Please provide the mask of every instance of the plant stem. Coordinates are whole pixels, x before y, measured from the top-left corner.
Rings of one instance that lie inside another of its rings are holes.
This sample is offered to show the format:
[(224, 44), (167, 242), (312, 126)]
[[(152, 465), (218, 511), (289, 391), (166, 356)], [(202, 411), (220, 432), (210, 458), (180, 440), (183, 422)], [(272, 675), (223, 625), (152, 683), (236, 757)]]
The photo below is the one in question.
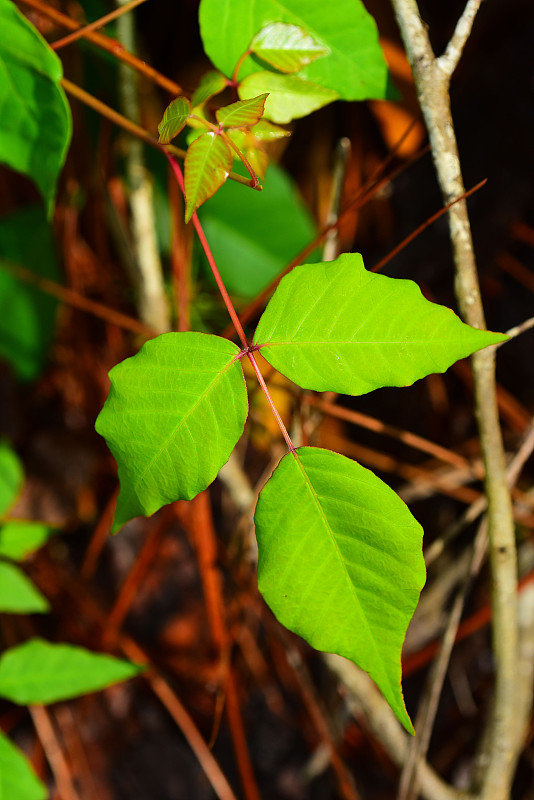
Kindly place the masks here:
[(259, 383), (267, 399), (284, 438), (290, 451), (295, 455), (295, 448), (281, 417), (276, 407), (254, 356), (253, 352), (250, 351), (246, 354), (254, 370)]
[(250, 187), (261, 191), (263, 187), (259, 185), (259, 180), (248, 160), (237, 146), (220, 125), (215, 125), (207, 120), (192, 113), (189, 117), (203, 124), (209, 130), (222, 137), (228, 147), (232, 148), (251, 176)]
[(232, 77), (231, 85), (237, 88), (238, 82), (238, 78), (239, 72), (246, 58), (253, 52), (248, 48), (241, 56), (238, 61), (233, 72)]
[[(485, 482), (488, 499), (488, 521), (492, 575), (493, 642), (496, 664), (496, 681), (493, 708), (485, 738), (484, 767), (480, 796), (486, 800), (504, 800), (508, 797), (518, 754), (516, 722), (520, 699), (517, 692), (518, 639), (517, 634), (517, 564), (511, 500), (506, 481), (504, 452), (498, 418), (494, 370), (495, 348), (488, 348), (472, 356), (476, 413), (486, 474)], [(463, 194), (464, 188), (450, 105), (449, 88), (450, 78), (459, 59), (480, 2), (469, 0), (461, 20), (443, 56), (437, 60), (432, 50), (426, 27), (421, 19), (416, 0), (392, 0), (393, 5), (411, 66), (430, 141), (436, 171), (445, 204)], [(449, 209), (450, 232), (456, 270), (456, 293), (461, 312), (467, 322), (477, 328), (486, 328), (466, 203), (462, 200)]]
[(104, 26), (111, 21), (128, 12), (147, 0), (129, 0), (131, 1), (89, 24), (50, 44), (51, 48), (56, 51), (79, 39), (84, 37), (92, 31)]

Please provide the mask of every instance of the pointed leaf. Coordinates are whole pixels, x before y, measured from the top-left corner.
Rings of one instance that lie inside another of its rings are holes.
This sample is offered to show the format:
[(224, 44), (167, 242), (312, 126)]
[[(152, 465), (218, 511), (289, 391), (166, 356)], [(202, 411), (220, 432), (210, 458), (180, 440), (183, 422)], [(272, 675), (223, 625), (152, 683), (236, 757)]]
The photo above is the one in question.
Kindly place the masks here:
[(115, 531), (135, 516), (152, 514), (164, 505), (179, 499), (190, 499), (208, 486), (228, 459), (242, 432), (248, 411), (247, 395), (241, 364), (236, 358), (240, 349), (231, 342), (216, 336), (199, 333), (169, 333), (147, 342), (136, 356), (127, 359), (110, 371), (111, 389), (107, 401), (96, 422), (96, 429), (106, 440), (117, 461), (121, 486), (114, 523)]
[[(246, 158), (256, 174), (259, 178), (264, 179), (269, 162), (269, 157), (265, 151), (258, 143), (254, 136), (249, 130), (236, 128), (228, 131), (228, 136), (234, 142), (241, 152)], [(240, 160), (234, 151), (234, 160)]]
[(192, 112), (191, 102), (185, 97), (179, 96), (169, 104), (165, 111), (162, 119), (158, 126), (159, 137), (158, 142), (162, 144), (167, 144), (181, 132)]
[(228, 82), (225, 76), (221, 72), (210, 70), (202, 78), (192, 97), (191, 102), (193, 108), (203, 105), (207, 100), (223, 91), (226, 87)]
[(49, 796), (46, 786), (37, 778), (29, 762), (20, 750), (4, 734), (0, 733), (0, 799), (5, 800), (46, 800)]
[(248, 76), (241, 82), (238, 88), (238, 94), (243, 100), (257, 95), (262, 92), (270, 93), (265, 102), (264, 116), (276, 123), (286, 124), (293, 120), (304, 116), (338, 99), (339, 95), (334, 91), (292, 75), (286, 75), (262, 71)]
[(281, 22), (273, 22), (265, 26), (253, 39), (250, 46), (250, 50), (263, 60), (282, 72), (289, 73), (296, 72), (316, 59), (329, 53), (329, 49), (301, 27)]
[(185, 185), (186, 207), (185, 221), (189, 222), (192, 215), (198, 207), (213, 195), (226, 180), (232, 168), (233, 157), (228, 147), (221, 136), (211, 132), (207, 132), (194, 141), (188, 148), (185, 160)]
[[(361, 0), (336, 0), (335, 7), (321, 0), (263, 0), (257, 3), (246, 0), (201, 0), (199, 14), (200, 29), (205, 51), (215, 67), (230, 77), (242, 53), (247, 51), (252, 39), (267, 23), (284, 22), (301, 27), (329, 49), (329, 54), (307, 65), (298, 76), (335, 91), (345, 100), (356, 100), (387, 97), (390, 89), (390, 81), (386, 64), (379, 44), (376, 24)], [(248, 58), (240, 71), (240, 78), (258, 70), (254, 58)]]
[(9, 508), (13, 505), (22, 487), (24, 480), (24, 474), (21, 462), (18, 457), (14, 452), (7, 444), (0, 442), (0, 515), (4, 515)]
[(26, 175), (35, 182), (44, 198), (49, 217), (52, 211), (58, 176), (64, 161), (71, 137), (71, 119), (70, 110), (63, 91), (59, 83), (62, 77), (62, 63), (38, 32), (10, 0), (0, 0), (0, 105), (0, 161)]
[(23, 560), (26, 556), (40, 548), (57, 530), (41, 522), (14, 519), (7, 521), (0, 529), (0, 556), (17, 561)]
[(269, 343), (261, 352), (271, 365), (304, 388), (359, 395), (383, 386), (406, 386), (431, 373), (443, 372), (457, 360), (487, 346), (507, 339), (506, 335), (476, 329), (464, 324), (449, 308), (426, 301), (416, 283), (366, 272), (360, 254), (346, 254), (332, 262), (299, 266), (281, 281), (258, 325), (254, 339), (255, 344)]
[(230, 105), (221, 108), (216, 111), (216, 118), (218, 122), (222, 124), (224, 128), (252, 127), (263, 117), (265, 102), (269, 94), (265, 93), (258, 96), (243, 100), (238, 101)]
[(275, 141), (279, 139), (291, 136), (291, 131), (273, 124), (263, 118), (255, 125), (251, 128), (251, 132), (258, 141), (266, 143)]
[(6, 562), (0, 561), (0, 613), (45, 613), (51, 609), (47, 600), (19, 568)]
[(83, 648), (64, 644), (54, 644), (35, 638), (4, 653), (0, 659), (0, 696), (22, 705), (52, 703), (103, 689), (113, 684), (127, 680), (139, 674), (144, 667), (107, 655), (94, 653)]
[(260, 494), (255, 515), (259, 553), (258, 585), (266, 601), (282, 624), (303, 637), (316, 649), (345, 656), (369, 673), (406, 729), (413, 732), (403, 701), (401, 687), (401, 651), (408, 624), (414, 612), (425, 577), (421, 528), (399, 497), (370, 471), (339, 454), (316, 448), (304, 447), (285, 456)]

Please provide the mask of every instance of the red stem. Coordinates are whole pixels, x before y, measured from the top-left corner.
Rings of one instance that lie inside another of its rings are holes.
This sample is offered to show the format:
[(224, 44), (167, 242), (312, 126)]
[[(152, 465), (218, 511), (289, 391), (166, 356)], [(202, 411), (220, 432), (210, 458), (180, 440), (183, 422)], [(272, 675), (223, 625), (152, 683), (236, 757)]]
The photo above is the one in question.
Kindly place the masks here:
[(290, 451), (295, 455), (295, 448), (288, 432), (276, 407), (254, 356), (255, 355), (250, 349), (246, 354), (255, 372), (258, 381), (267, 399), (284, 438)]

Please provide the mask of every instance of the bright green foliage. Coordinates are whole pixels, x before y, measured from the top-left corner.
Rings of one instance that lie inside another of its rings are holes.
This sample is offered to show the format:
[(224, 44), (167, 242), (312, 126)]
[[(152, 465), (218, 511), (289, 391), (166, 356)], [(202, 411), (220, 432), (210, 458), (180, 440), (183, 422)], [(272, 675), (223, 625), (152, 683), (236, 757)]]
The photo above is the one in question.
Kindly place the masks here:
[(185, 160), (185, 174), (184, 178), (185, 186), (186, 208), (185, 220), (188, 222), (197, 208), (215, 193), (226, 180), (232, 168), (233, 156), (228, 146), (221, 136), (210, 131), (202, 135), (189, 146)]
[(258, 141), (266, 143), (273, 142), (291, 135), (291, 132), (286, 129), (273, 124), (266, 120), (262, 119), (255, 125), (251, 128), (251, 132)]
[(0, 613), (46, 613), (50, 608), (47, 600), (19, 568), (14, 565), (0, 560)]
[(22, 466), (18, 457), (14, 452), (7, 444), (0, 442), (0, 515), (4, 515), (14, 503), (22, 487), (24, 480), (24, 475)]
[[(283, 22), (298, 26), (328, 49), (330, 53), (309, 64), (298, 75), (333, 91), (346, 100), (359, 100), (369, 98), (386, 98), (389, 90), (388, 70), (379, 45), (376, 25), (360, 0), (337, 0), (335, 8), (321, 0), (264, 0), (260, 3), (247, 0), (201, 0), (199, 15), (202, 40), (207, 54), (215, 66), (229, 77), (242, 54), (247, 51), (255, 36), (269, 23)], [(249, 57), (239, 74), (245, 76), (257, 70), (257, 64)], [(262, 91), (272, 91), (265, 87)]]
[(240, 84), (238, 88), (239, 95), (243, 100), (264, 92), (269, 92), (265, 105), (265, 116), (276, 123), (287, 124), (293, 119), (302, 117), (338, 99), (337, 92), (302, 79), (294, 75), (279, 74), (264, 71), (254, 73), (246, 77)]
[(185, 96), (180, 96), (174, 99), (165, 110), (163, 117), (158, 127), (159, 138), (158, 141), (162, 144), (167, 144), (181, 132), (192, 112), (191, 104)]
[(250, 46), (252, 52), (278, 70), (288, 73), (296, 72), (316, 59), (329, 53), (329, 48), (319, 42), (315, 38), (298, 26), (279, 22), (273, 22), (265, 26), (253, 39)]
[(222, 92), (227, 87), (227, 79), (221, 72), (211, 70), (207, 72), (202, 78), (192, 97), (191, 101), (193, 108), (203, 105), (208, 100), (212, 97)]
[(0, 161), (31, 178), (37, 185), (45, 200), (48, 213), (52, 212), (58, 175), (63, 164), (71, 137), (71, 115), (64, 93), (59, 84), (62, 76), (61, 62), (42, 37), (10, 0), (0, 0), (0, 120)]
[(255, 516), (259, 552), (258, 583), (260, 591), (279, 620), (287, 627), (302, 636), (315, 648), (345, 656), (370, 674), (407, 730), (413, 732), (402, 698), (400, 655), (407, 628), (416, 606), (425, 578), (425, 568), (421, 550), (423, 531), (399, 497), (371, 472), (350, 459), (327, 450), (305, 447), (285, 456), (260, 494)]
[[(224, 282), (230, 291), (245, 298), (251, 298), (264, 288), (316, 234), (314, 223), (303, 203), (294, 184), (282, 168), (273, 163), (268, 167), (263, 192), (247, 191), (233, 181), (228, 181), (214, 197), (199, 212), (200, 218)], [(270, 225), (264, 224), (267, 218)]]
[(10, 265), (28, 268), (38, 276), (56, 281), (61, 281), (60, 271), (53, 245), (51, 230), (42, 207), (34, 206), (0, 218), (0, 355), (10, 362), (18, 378), (22, 380), (34, 380), (42, 371), (53, 337), (58, 303), (55, 299), (30, 284), (18, 280), (8, 270)]
[(269, 94), (265, 93), (255, 97), (239, 101), (221, 108), (216, 111), (216, 120), (226, 128), (252, 127), (260, 120), (264, 113), (265, 101)]
[(489, 345), (506, 340), (506, 335), (474, 329), (465, 324), (450, 310), (425, 299), (413, 281), (393, 279), (366, 271), (360, 254), (344, 254), (334, 262), (306, 265), (296, 268), (281, 281), (258, 325), (254, 339), (255, 344), (269, 344), (260, 352), (274, 367), (304, 388), (358, 395), (383, 386), (406, 386), (430, 373), (443, 372), (457, 360)]
[(26, 556), (40, 548), (55, 533), (55, 529), (41, 522), (37, 522), (17, 519), (9, 519), (0, 529), (0, 556), (17, 561), (23, 560)]
[(96, 429), (105, 438), (118, 464), (121, 486), (113, 529), (117, 530), (130, 519), (141, 514), (150, 515), (166, 504), (179, 499), (190, 499), (208, 486), (226, 461), (242, 433), (248, 410), (247, 394), (237, 346), (222, 338), (200, 333), (169, 333), (147, 342), (136, 356), (125, 360), (110, 372), (111, 392), (97, 420)]
[(29, 762), (17, 747), (13, 745), (7, 737), (0, 733), (0, 800), (46, 800), (49, 796), (47, 788), (35, 775)]
[(64, 644), (53, 644), (37, 638), (10, 649), (0, 659), (0, 696), (21, 705), (50, 703), (68, 699), (99, 690), (136, 676), (142, 671), (143, 667), (111, 656), (93, 653), (83, 648)]

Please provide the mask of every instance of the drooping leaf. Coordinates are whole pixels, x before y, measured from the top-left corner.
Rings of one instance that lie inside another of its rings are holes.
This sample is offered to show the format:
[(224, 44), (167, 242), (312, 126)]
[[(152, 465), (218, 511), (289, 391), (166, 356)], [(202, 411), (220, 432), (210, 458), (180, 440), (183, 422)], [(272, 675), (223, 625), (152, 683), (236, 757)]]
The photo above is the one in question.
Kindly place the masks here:
[(252, 127), (263, 117), (265, 102), (269, 94), (265, 93), (258, 96), (236, 102), (221, 108), (216, 111), (216, 120), (226, 128)]
[(179, 96), (173, 100), (165, 110), (163, 117), (158, 126), (158, 130), (159, 136), (158, 141), (162, 144), (167, 144), (181, 132), (192, 112), (191, 102), (185, 96)]
[[(228, 136), (236, 145), (248, 161), (257, 176), (262, 180), (265, 176), (269, 161), (267, 153), (256, 139), (254, 135), (247, 129), (237, 129), (228, 130)], [(234, 159), (240, 160), (235, 152), (234, 152)]]
[(338, 99), (339, 95), (334, 91), (296, 76), (263, 71), (254, 73), (246, 77), (240, 84), (238, 88), (238, 94), (243, 100), (252, 97), (264, 91), (270, 95), (266, 99), (264, 112), (266, 117), (276, 123), (286, 124), (293, 120), (304, 116)]
[(211, 70), (204, 74), (200, 82), (192, 97), (191, 104), (195, 108), (202, 105), (212, 97), (222, 92), (227, 87), (227, 78), (220, 72)]
[(265, 26), (253, 39), (250, 46), (250, 50), (263, 60), (282, 72), (289, 73), (296, 72), (320, 57), (329, 54), (329, 49), (301, 27), (281, 22), (273, 22)]
[(35, 551), (45, 544), (52, 535), (56, 532), (55, 529), (44, 523), (18, 519), (9, 519), (0, 528), (0, 556), (11, 559), (15, 561), (22, 561), (26, 556)]
[(232, 168), (233, 156), (222, 137), (212, 132), (207, 132), (200, 136), (189, 146), (185, 160), (185, 172), (184, 181), (185, 185), (186, 207), (185, 221), (188, 222), (197, 208), (215, 193), (226, 180)]
[(134, 677), (144, 670), (142, 666), (107, 655), (92, 652), (80, 647), (63, 644), (53, 644), (38, 638), (34, 638), (5, 652), (0, 658), (0, 696), (22, 705), (37, 704), (46, 704), (68, 699), (99, 690)]
[(0, 613), (46, 613), (51, 607), (46, 599), (20, 569), (14, 565), (0, 560)]
[(425, 579), (425, 569), (422, 554), (422, 529), (397, 495), (373, 473), (348, 458), (327, 450), (304, 447), (283, 458), (260, 494), (255, 515), (259, 553), (258, 583), (261, 593), (281, 623), (304, 638), (316, 649), (345, 656), (369, 673), (406, 729), (413, 732), (403, 701), (401, 687), (401, 651), (407, 629)]
[(49, 796), (47, 788), (36, 776), (29, 762), (20, 750), (0, 731), (0, 799), (5, 800), (46, 800)]
[(305, 265), (296, 268), (281, 281), (258, 325), (254, 339), (255, 344), (269, 344), (260, 351), (271, 365), (304, 388), (358, 395), (386, 386), (406, 386), (431, 373), (443, 372), (457, 360), (485, 347), (507, 339), (506, 335), (475, 329), (465, 324), (449, 309), (426, 300), (415, 282), (391, 278), (366, 271), (360, 254), (344, 254), (333, 262)]
[[(205, 51), (217, 69), (230, 76), (241, 55), (246, 52), (254, 36), (271, 22), (283, 22), (298, 26), (329, 48), (329, 54), (304, 67), (299, 76), (338, 93), (341, 99), (356, 100), (387, 97), (390, 90), (390, 81), (387, 68), (378, 40), (376, 24), (360, 0), (337, 0), (334, 15), (332, 6), (322, 0), (264, 0), (252, 3), (248, 0), (201, 0), (199, 15), (201, 34)], [(244, 62), (240, 75), (244, 77), (258, 69), (252, 57)]]
[[(316, 231), (312, 218), (301, 200), (295, 185), (285, 171), (273, 162), (267, 170), (263, 192), (243, 191), (243, 187), (229, 180), (200, 211), (200, 217), (221, 274), (229, 291), (245, 298), (252, 298), (268, 284), (315, 235)], [(264, 223), (268, 218), (269, 226)]]
[(59, 84), (62, 77), (62, 68), (60, 60), (37, 31), (10, 0), (0, 0), (0, 118), (0, 161), (31, 178), (37, 185), (45, 200), (48, 214), (52, 212), (58, 176), (64, 161), (71, 137), (71, 119), (70, 110), (63, 91)]
[(36, 276), (60, 282), (61, 275), (54, 248), (50, 226), (41, 207), (37, 206), (27, 208), (0, 218), (0, 356), (8, 360), (21, 381), (35, 380), (42, 371), (53, 339), (58, 301), (31, 284), (16, 279), (17, 266), (31, 270)]
[(282, 138), (288, 137), (291, 135), (291, 131), (273, 124), (263, 118), (255, 125), (250, 129), (255, 138), (262, 142), (267, 143), (276, 141)]
[(10, 447), (5, 443), (0, 441), (0, 516), (5, 514), (14, 503), (22, 487), (24, 480), (24, 474), (21, 462), (18, 457)]
[(110, 372), (111, 388), (109, 396), (96, 422), (96, 429), (106, 440), (118, 464), (120, 488), (113, 530), (117, 530), (130, 519), (139, 515), (151, 515), (164, 505), (179, 499), (190, 499), (208, 486), (228, 459), (242, 432), (248, 411), (247, 394), (240, 362), (236, 358), (240, 350), (235, 344), (219, 337), (200, 333), (168, 333), (145, 343), (139, 353), (116, 366)]

